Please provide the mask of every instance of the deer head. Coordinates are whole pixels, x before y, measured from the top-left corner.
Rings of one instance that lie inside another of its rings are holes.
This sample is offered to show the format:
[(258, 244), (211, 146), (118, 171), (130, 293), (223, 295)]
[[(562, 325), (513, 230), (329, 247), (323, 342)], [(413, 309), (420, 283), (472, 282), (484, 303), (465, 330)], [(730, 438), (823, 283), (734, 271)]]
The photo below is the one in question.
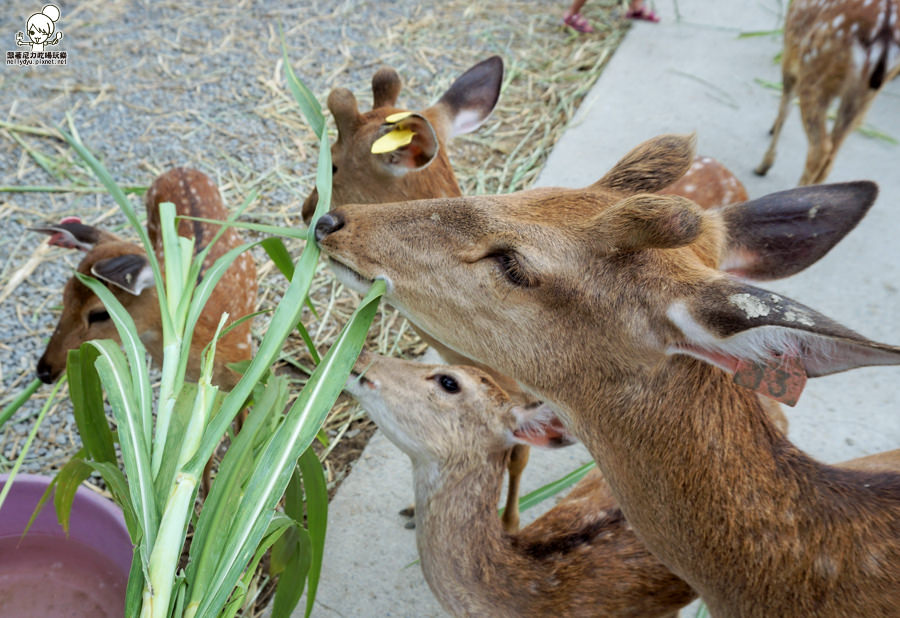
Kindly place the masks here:
[[(162, 359), (162, 335), (159, 303), (148, 258), (143, 248), (103, 230), (83, 224), (76, 218), (66, 218), (59, 224), (32, 228), (50, 236), (49, 244), (68, 248), (76, 248), (86, 252), (77, 268), (77, 272), (95, 277), (107, 285), (133, 319), (138, 332), (152, 357), (159, 363)], [(118, 341), (118, 333), (100, 299), (73, 276), (66, 284), (63, 295), (63, 312), (37, 367), (37, 375), (43, 382), (52, 383), (66, 367), (67, 352), (90, 340), (106, 338)], [(159, 176), (146, 194), (148, 232), (158, 258), (162, 261), (162, 244), (159, 228), (158, 205), (163, 202), (174, 202), (177, 214), (214, 219), (225, 219), (227, 214), (216, 186), (207, 176), (196, 170), (177, 167)], [(252, 257), (246, 252), (238, 257), (216, 286), (198, 320), (190, 351), (189, 378), (196, 379), (199, 374), (200, 354), (214, 334), (222, 312), (229, 312), (230, 322), (252, 312), (256, 301), (256, 273)], [(214, 381), (224, 388), (231, 388), (237, 376), (225, 366), (229, 363), (251, 358), (250, 324), (246, 322), (226, 333), (218, 343)], [(217, 225), (183, 219), (178, 224), (179, 235), (195, 238), (197, 252), (211, 242), (217, 230)], [(205, 269), (229, 249), (241, 244), (240, 238), (233, 228), (226, 231), (211, 249), (204, 264)]]
[[(595, 184), (581, 190), (543, 188), (504, 196), (484, 196), (338, 208), (317, 224), (317, 238), (347, 284), (361, 289), (374, 277), (388, 280), (387, 298), (423, 330), (455, 350), (517, 378), (543, 396), (555, 397), (586, 364), (600, 368), (595, 378), (602, 380), (659, 366), (671, 355), (690, 354), (736, 372), (741, 360), (759, 365), (785, 347), (759, 333), (779, 332), (795, 348), (820, 347), (817, 342), (859, 352), (852, 362), (895, 362), (893, 352), (882, 352), (807, 307), (748, 284), (745, 279), (773, 279), (796, 273), (820, 258), (861, 219), (876, 196), (873, 183), (852, 183), (784, 192), (720, 210), (704, 211), (688, 200), (674, 196), (647, 195), (680, 178), (693, 159), (693, 139), (666, 135), (639, 146)], [(820, 360), (805, 363), (807, 375), (823, 375), (849, 366)], [(555, 371), (544, 371), (542, 361), (551, 350)]]
[[(338, 137), (332, 148), (333, 176), (332, 203), (337, 205), (354, 202), (372, 203), (431, 197), (459, 195), (460, 191), (446, 153), (445, 145), (452, 137), (474, 131), (488, 118), (499, 97), (503, 74), (503, 62), (498, 56), (494, 56), (475, 65), (458, 78), (433, 106), (419, 112), (410, 112), (395, 105), (402, 85), (399, 76), (393, 69), (385, 68), (378, 71), (372, 79), (373, 109), (365, 113), (359, 113), (356, 98), (348, 89), (338, 88), (330, 93), (327, 104), (337, 124)], [(319, 197), (315, 188), (302, 207), (302, 217), (308, 224)]]

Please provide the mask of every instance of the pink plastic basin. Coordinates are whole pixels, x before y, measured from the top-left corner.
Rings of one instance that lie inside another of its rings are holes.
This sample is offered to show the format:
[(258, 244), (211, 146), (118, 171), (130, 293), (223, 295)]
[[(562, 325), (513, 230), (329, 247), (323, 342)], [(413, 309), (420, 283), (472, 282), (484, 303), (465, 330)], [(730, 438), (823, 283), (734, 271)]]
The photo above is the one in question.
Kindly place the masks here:
[[(124, 615), (125, 590), (132, 557), (132, 545), (120, 510), (114, 503), (82, 486), (76, 493), (70, 519), (70, 534), (68, 539), (57, 521), (51, 498), (45, 506), (23, 539), (21, 535), (35, 507), (50, 481), (48, 477), (19, 474), (15, 479), (0, 512), (0, 616), (62, 618), (112, 617)], [(0, 475), (0, 489), (6, 484), (6, 475)]]

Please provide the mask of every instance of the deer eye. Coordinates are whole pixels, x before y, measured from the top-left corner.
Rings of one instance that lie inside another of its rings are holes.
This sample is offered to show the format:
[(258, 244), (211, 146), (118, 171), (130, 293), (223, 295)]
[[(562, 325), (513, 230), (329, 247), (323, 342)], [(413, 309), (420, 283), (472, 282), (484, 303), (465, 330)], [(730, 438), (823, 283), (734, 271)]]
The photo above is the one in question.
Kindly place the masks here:
[(435, 375), (435, 379), (442, 389), (446, 392), (452, 394), (458, 393), (461, 389), (456, 379), (449, 375), (444, 374)]
[(105, 321), (110, 319), (109, 313), (105, 310), (93, 310), (88, 315), (88, 323), (93, 324), (99, 322)]
[(489, 256), (496, 262), (498, 268), (503, 276), (512, 284), (521, 287), (533, 287), (537, 284), (529, 275), (523, 267), (521, 258), (515, 253), (508, 251), (500, 251)]

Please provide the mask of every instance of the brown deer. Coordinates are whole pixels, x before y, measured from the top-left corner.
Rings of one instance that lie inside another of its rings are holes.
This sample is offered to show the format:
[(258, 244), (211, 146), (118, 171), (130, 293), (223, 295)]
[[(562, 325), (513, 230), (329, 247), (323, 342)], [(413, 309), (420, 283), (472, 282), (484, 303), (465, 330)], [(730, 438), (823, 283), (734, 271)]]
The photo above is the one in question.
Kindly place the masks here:
[[(162, 363), (162, 338), (160, 308), (149, 260), (142, 246), (122, 239), (106, 231), (83, 224), (75, 217), (56, 224), (32, 229), (51, 235), (48, 242), (52, 245), (83, 250), (85, 254), (77, 268), (80, 273), (93, 276), (106, 284), (129, 313), (151, 357), (158, 363)], [(37, 364), (37, 376), (46, 383), (52, 383), (65, 368), (67, 352), (90, 340), (105, 338), (119, 340), (117, 331), (101, 300), (73, 276), (64, 287), (62, 313), (45, 351)], [(216, 186), (206, 175), (194, 169), (174, 168), (161, 175), (152, 183), (145, 197), (148, 234), (158, 259), (163, 262), (158, 204), (172, 201), (178, 215), (224, 220), (228, 215)], [(254, 259), (245, 251), (232, 264), (217, 284), (197, 322), (191, 346), (187, 377), (195, 381), (199, 378), (202, 349), (211, 341), (223, 313), (229, 313), (229, 324), (254, 311), (257, 295), (257, 280)], [(252, 358), (251, 324), (247, 321), (234, 327), (218, 340), (212, 382), (229, 391), (240, 377), (226, 365)], [(178, 235), (195, 239), (195, 251), (199, 252), (213, 239), (220, 226), (197, 221), (181, 220), (178, 224)], [(218, 257), (243, 243), (234, 228), (228, 228), (208, 252), (203, 268), (208, 268)]]
[(715, 616), (897, 616), (900, 585), (900, 474), (838, 469), (810, 459), (774, 428), (755, 390), (791, 404), (807, 379), (865, 365), (900, 364), (900, 348), (872, 342), (807, 307), (747, 282), (789, 276), (818, 260), (863, 217), (878, 192), (873, 182), (799, 188), (708, 212), (680, 197), (650, 195), (682, 175), (693, 159), (693, 139), (683, 136), (662, 136), (637, 147), (595, 184), (580, 190), (545, 188), (517, 193), (378, 205), (346, 205), (324, 216), (315, 227), (319, 243), (348, 284), (363, 290), (375, 277), (387, 281), (386, 297), (434, 338), (513, 377), (553, 408), (593, 455), (626, 517), (651, 552), (702, 596)]
[[(499, 57), (493, 56), (473, 66), (457, 79), (434, 105), (414, 113), (396, 106), (402, 82), (396, 71), (389, 68), (380, 69), (372, 78), (373, 110), (359, 113), (357, 99), (348, 89), (336, 88), (329, 94), (327, 105), (335, 120), (339, 135), (331, 150), (333, 166), (332, 207), (353, 203), (380, 203), (431, 198), (461, 196), (461, 191), (448, 157), (446, 143), (455, 136), (473, 131), (486, 121), (498, 101), (503, 77), (503, 63)], [(747, 194), (739, 180), (720, 163), (710, 157), (698, 157), (684, 178), (664, 190), (690, 198), (705, 208), (747, 200)], [(519, 522), (518, 497), (521, 475), (528, 459), (527, 446), (517, 445), (512, 450), (510, 461), (508, 501), (502, 518), (507, 531), (516, 531)], [(435, 340), (413, 323), (413, 329), (449, 363), (471, 365), (478, 364)], [(530, 399), (513, 380), (482, 365), (510, 395), (524, 403)], [(373, 153), (373, 145), (389, 134), (406, 133), (410, 141), (386, 152)], [(318, 200), (318, 192), (314, 188), (302, 206), (303, 220), (309, 224)], [(780, 415), (780, 409), (775, 405), (773, 413)], [(787, 426), (782, 414), (779, 424)]]
[[(592, 470), (551, 510), (518, 533), (505, 534), (495, 516), (508, 446), (514, 442), (553, 448), (570, 444), (572, 438), (549, 408), (516, 406), (488, 374), (472, 367), (428, 365), (362, 353), (347, 386), (395, 445), (411, 457), (416, 497), (416, 533), (421, 566), (429, 586), (445, 609), (455, 615), (528, 616), (562, 615), (624, 617), (676, 616), (678, 609), (696, 597), (696, 593), (649, 552), (626, 521), (600, 471)], [(900, 450), (847, 462), (840, 467), (870, 470), (900, 470)]]
[[(900, 2), (896, 0), (793, 0), (788, 11), (784, 29), (784, 46), (782, 60), (782, 94), (777, 117), (771, 130), (772, 142), (755, 172), (763, 176), (774, 162), (777, 142), (795, 92), (798, 96), (803, 125), (809, 142), (805, 168), (798, 184), (805, 185), (824, 182), (831, 170), (837, 152), (847, 135), (860, 125), (873, 100), (883, 86), (900, 74)], [(830, 104), (835, 99), (841, 100), (830, 136), (827, 129), (827, 115)]]

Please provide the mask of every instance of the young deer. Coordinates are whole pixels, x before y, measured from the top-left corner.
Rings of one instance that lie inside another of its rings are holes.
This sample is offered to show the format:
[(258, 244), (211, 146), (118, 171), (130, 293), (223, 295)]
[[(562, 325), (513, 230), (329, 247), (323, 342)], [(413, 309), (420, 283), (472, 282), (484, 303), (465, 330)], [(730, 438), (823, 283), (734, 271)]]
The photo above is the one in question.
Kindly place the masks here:
[[(130, 314), (151, 357), (158, 363), (162, 363), (162, 340), (160, 308), (149, 261), (143, 247), (100, 229), (83, 224), (76, 218), (69, 218), (58, 224), (33, 229), (50, 235), (49, 244), (86, 251), (76, 271), (102, 280)], [(108, 338), (118, 341), (117, 331), (100, 299), (73, 276), (64, 287), (62, 314), (44, 353), (37, 364), (37, 375), (43, 382), (52, 383), (65, 368), (67, 352), (92, 339)], [(163, 261), (158, 205), (163, 202), (173, 202), (179, 215), (225, 220), (228, 215), (216, 186), (205, 174), (189, 168), (174, 168), (161, 175), (153, 182), (146, 195), (148, 233), (158, 259)], [(222, 313), (228, 312), (230, 323), (254, 311), (256, 301), (257, 285), (255, 264), (251, 255), (245, 251), (232, 264), (217, 284), (197, 322), (190, 350), (187, 376), (189, 380), (198, 380), (202, 350), (214, 336)], [(217, 343), (212, 382), (229, 391), (239, 378), (226, 364), (250, 359), (252, 354), (250, 323), (246, 321), (226, 333)], [(195, 251), (199, 252), (212, 240), (219, 226), (195, 221), (181, 220), (178, 225), (178, 235), (195, 238)], [(229, 250), (241, 244), (241, 238), (234, 228), (228, 228), (212, 247), (204, 263), (204, 269)]]
[[(446, 144), (453, 137), (473, 131), (486, 121), (498, 101), (503, 75), (503, 62), (497, 55), (473, 66), (457, 79), (433, 106), (406, 116), (408, 111), (396, 106), (401, 87), (401, 79), (393, 69), (385, 68), (378, 71), (372, 78), (373, 110), (360, 114), (355, 96), (347, 89), (337, 88), (330, 93), (327, 104), (338, 128), (338, 137), (331, 150), (333, 165), (332, 208), (350, 203), (381, 203), (462, 195), (447, 154)], [(698, 157), (686, 176), (665, 190), (690, 198), (706, 208), (747, 200), (747, 195), (742, 184), (723, 165), (708, 157)], [(516, 445), (510, 458), (508, 501), (502, 518), (508, 532), (519, 529), (518, 489), (528, 457), (527, 446)], [(443, 345), (413, 323), (414, 330), (450, 364), (478, 365), (478, 363)], [(523, 403), (531, 401), (515, 381), (481, 364), (514, 399)], [(373, 145), (385, 136), (409, 131), (409, 143), (385, 152), (373, 153)], [(308, 225), (319, 199), (315, 187), (302, 205), (302, 217)], [(772, 412), (782, 414), (776, 406)], [(779, 423), (786, 425), (783, 415)]]
[[(455, 615), (528, 616), (676, 616), (678, 609), (696, 597), (696, 593), (649, 552), (626, 521), (600, 471), (592, 470), (550, 511), (516, 534), (505, 534), (495, 516), (508, 447), (515, 442), (554, 448), (571, 443), (572, 438), (549, 408), (516, 406), (488, 375), (473, 367), (428, 365), (362, 353), (347, 386), (395, 445), (407, 454), (413, 462), (416, 500), (416, 534), (422, 569), (432, 591), (446, 610)], [(858, 459), (840, 466), (865, 470), (900, 470), (900, 449), (886, 454)]]
[(538, 616), (675, 617), (678, 610), (698, 595), (649, 552), (625, 520), (600, 473), (593, 469), (558, 505), (518, 533), (506, 533), (496, 515), (509, 449), (513, 443), (555, 448), (571, 444), (573, 440), (547, 406), (516, 406), (490, 375), (474, 367), (424, 364), (362, 353), (345, 389), (361, 403), (388, 438), (412, 460), (414, 477), (416, 538), (423, 575), (432, 591), (445, 610), (456, 616)]
[(872, 342), (807, 307), (746, 282), (790, 276), (819, 259), (860, 220), (874, 200), (877, 188), (866, 182), (800, 188), (708, 212), (679, 197), (648, 195), (682, 175), (694, 157), (691, 137), (665, 135), (639, 146), (596, 183), (582, 190), (546, 188), (510, 194), (338, 208), (317, 223), (317, 239), (347, 283), (363, 290), (377, 277), (388, 281), (387, 298), (436, 339), (513, 377), (551, 406), (591, 451), (626, 516), (650, 551), (700, 593), (716, 616), (897, 615), (900, 584), (900, 473), (866, 472), (828, 467), (806, 456), (773, 427), (755, 390), (789, 403), (795, 401), (806, 379), (862, 366), (900, 363), (900, 348)]
[[(777, 117), (771, 130), (772, 142), (755, 172), (763, 176), (774, 162), (777, 142), (795, 92), (798, 96), (803, 123), (809, 144), (804, 171), (798, 184), (805, 185), (823, 182), (830, 172), (837, 152), (847, 135), (859, 126), (876, 95), (884, 85), (900, 74), (900, 2), (893, 0), (795, 0), (790, 4), (784, 28), (784, 47), (782, 61), (783, 88)], [(827, 129), (827, 111), (834, 98), (841, 100), (830, 136)]]

